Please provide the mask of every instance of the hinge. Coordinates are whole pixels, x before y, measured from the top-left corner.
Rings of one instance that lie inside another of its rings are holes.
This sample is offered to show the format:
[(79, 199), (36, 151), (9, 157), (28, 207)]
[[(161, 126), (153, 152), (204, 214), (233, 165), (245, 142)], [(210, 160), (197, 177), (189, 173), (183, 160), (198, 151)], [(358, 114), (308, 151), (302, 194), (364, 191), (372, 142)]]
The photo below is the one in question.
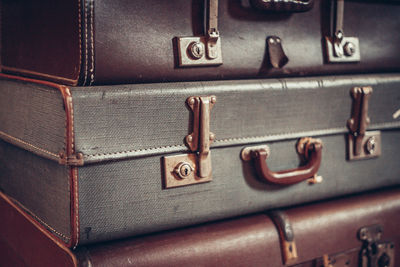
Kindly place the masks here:
[(351, 89), (350, 93), (353, 100), (351, 118), (347, 122), (347, 126), (349, 130), (348, 139), (348, 157), (350, 160), (371, 158), (379, 156), (381, 153), (381, 136), (379, 131), (366, 131), (367, 128), (370, 122), (370, 118), (368, 116), (368, 102), (373, 91), (372, 87), (355, 87)]
[(58, 159), (59, 164), (63, 165), (74, 166), (83, 166), (84, 164), (84, 160), (83, 155), (82, 153), (78, 153), (67, 156), (64, 151), (63, 151), (59, 153), (59, 161)]
[(186, 144), (193, 153), (164, 157), (164, 187), (168, 188), (211, 181), (212, 179), (211, 155), (210, 146), (216, 137), (210, 130), (210, 116), (211, 110), (216, 102), (216, 96), (207, 96), (205, 97), (189, 97), (186, 102), (193, 113), (193, 132), (185, 137)]
[(178, 37), (177, 40), (179, 63), (179, 67), (199, 66), (216, 65), (221, 65), (222, 63), (221, 40), (218, 29), (218, 0), (207, 0), (207, 8), (206, 35), (198, 37)]
[(352, 62), (360, 62), (360, 52), (359, 39), (355, 37), (345, 37), (343, 29), (344, 5), (344, 0), (336, 0), (335, 3), (336, 3), (335, 14), (336, 14), (335, 21), (335, 28), (333, 36), (324, 38), (326, 39), (327, 60), (329, 63)]
[(383, 228), (379, 225), (374, 225), (370, 226), (364, 227), (359, 230), (358, 237), (363, 243), (363, 245), (360, 253), (361, 267), (394, 267), (394, 243), (390, 242), (383, 242), (380, 240), (383, 233)]

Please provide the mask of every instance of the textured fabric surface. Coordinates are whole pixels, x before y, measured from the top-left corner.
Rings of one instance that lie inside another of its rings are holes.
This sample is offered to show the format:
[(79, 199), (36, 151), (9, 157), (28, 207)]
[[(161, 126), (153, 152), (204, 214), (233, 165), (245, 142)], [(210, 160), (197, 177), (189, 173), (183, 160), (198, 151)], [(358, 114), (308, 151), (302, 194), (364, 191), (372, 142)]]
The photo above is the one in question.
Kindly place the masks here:
[(65, 114), (63, 100), (60, 93), (55, 89), (48, 87), (20, 81), (0, 80), (0, 137), (10, 142), (18, 142), (18, 145), (22, 145), (26, 149), (30, 150), (34, 147), (46, 150), (51, 153), (56, 154), (63, 150), (65, 134)]
[(350, 118), (352, 101), (349, 91), (354, 86), (372, 86), (374, 91), (370, 99), (369, 114), (371, 121), (370, 128), (389, 128), (400, 127), (400, 119), (395, 119), (391, 116), (399, 107), (400, 87), (400, 74), (387, 75), (341, 76), (293, 79), (182, 83), (107, 86), (84, 88), (73, 88), (75, 143), (77, 150), (83, 153), (87, 162), (181, 151), (187, 150), (183, 140), (191, 131), (192, 123), (188, 122), (192, 115), (185, 102), (189, 96), (217, 95), (217, 101), (211, 113), (211, 131), (216, 134), (216, 139), (212, 146), (216, 147), (252, 143), (298, 137), (306, 135), (321, 135), (347, 132), (346, 121)]
[[(334, 135), (321, 137), (324, 144), (320, 169), (318, 174), (325, 178), (321, 184), (310, 185), (305, 182), (285, 187), (268, 185), (258, 180), (250, 163), (243, 163), (240, 158), (241, 146), (212, 149), (213, 182), (171, 189), (162, 189), (160, 157), (150, 157), (91, 165), (79, 168), (80, 222), (81, 240), (82, 244), (102, 241), (182, 226), (280, 207), (388, 186), (400, 184), (400, 168), (399, 163), (400, 131), (384, 131), (382, 135), (382, 156), (375, 159), (350, 162), (346, 160), (346, 144), (344, 135)], [(295, 149), (296, 140), (269, 143), (271, 150), (271, 156), (267, 161), (270, 168), (275, 171), (293, 168), (300, 164)]]
[(62, 166), (55, 162), (44, 159), (0, 140), (0, 189), (6, 194), (17, 200), (26, 210), (29, 213), (53, 233), (66, 242), (70, 240), (70, 199), (68, 171), (68, 167)]

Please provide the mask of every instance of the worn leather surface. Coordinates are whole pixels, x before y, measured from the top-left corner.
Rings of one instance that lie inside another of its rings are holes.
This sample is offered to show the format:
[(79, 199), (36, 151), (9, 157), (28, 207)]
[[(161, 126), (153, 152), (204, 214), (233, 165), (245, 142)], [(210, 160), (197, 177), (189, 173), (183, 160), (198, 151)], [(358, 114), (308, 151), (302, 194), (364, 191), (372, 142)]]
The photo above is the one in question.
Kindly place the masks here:
[(282, 266), (281, 261), (278, 234), (271, 220), (266, 215), (257, 215), (250, 217), (244, 218), (168, 232), (156, 235), (105, 244), (101, 244), (90, 247), (84, 247), (80, 249), (81, 261), (82, 266), (208, 266), (269, 266), (273, 267)]
[[(0, 192), (0, 212), (2, 215), (0, 222), (0, 251), (0, 256), (6, 256), (0, 258), (0, 266), (28, 266), (32, 267), (69, 266), (76, 266), (76, 259), (68, 249), (64, 247), (62, 243), (51, 236), (35, 221), (14, 204), (6, 195)], [(10, 251), (8, 255), (2, 254), (6, 251)]]
[[(327, 64), (324, 59), (324, 36), (330, 36), (330, 18), (329, 1), (316, 1), (313, 9), (305, 13), (275, 13), (256, 10), (245, 0), (219, 0), (219, 28), (222, 44), (223, 66), (177, 68), (177, 54), (175, 37), (204, 35), (203, 0), (177, 0), (171, 1), (143, 0), (129, 1), (125, 0), (47, 1), (5, 1), (3, 31), (3, 64), (7, 70), (50, 79), (56, 79), (68, 84), (77, 84), (79, 73), (81, 77), (79, 84), (103, 84), (228, 79), (358, 73), (398, 71), (400, 67), (400, 36), (396, 33), (400, 27), (400, 22), (397, 18), (400, 9), (400, 5), (385, 1), (346, 1), (344, 19), (344, 32), (346, 36), (359, 37), (361, 49), (361, 63)], [(290, 62), (281, 69), (271, 69), (266, 51), (266, 37), (273, 35), (280, 36), (284, 50)], [(79, 22), (78, 2), (81, 8), (80, 31)], [(79, 43), (78, 31), (83, 36)], [(26, 6), (21, 9), (22, 2)], [(68, 78), (63, 81), (60, 77)]]
[(400, 199), (399, 190), (397, 189), (385, 193), (377, 194), (366, 194), (349, 199), (344, 199), (306, 206), (291, 208), (285, 211), (292, 225), (296, 241), (298, 254), (299, 258), (297, 262), (303, 262), (319, 257), (324, 254), (333, 254), (351, 249), (357, 247), (361, 247), (361, 243), (357, 237), (358, 230), (362, 227), (377, 224), (381, 225), (383, 229), (382, 241), (394, 241), (396, 250), (395, 267), (400, 263), (400, 234), (399, 230), (400, 214)]
[(2, 22), (1, 32), (2, 38), (2, 65), (11, 72), (18, 73), (23, 73), (29, 76), (38, 76), (45, 79), (58, 80), (64, 83), (76, 83), (79, 77), (81, 62), (81, 39), (80, 19), (78, 0), (74, 1), (52, 0), (35, 1), (15, 0), (4, 0), (2, 3), (2, 12), (1, 16)]

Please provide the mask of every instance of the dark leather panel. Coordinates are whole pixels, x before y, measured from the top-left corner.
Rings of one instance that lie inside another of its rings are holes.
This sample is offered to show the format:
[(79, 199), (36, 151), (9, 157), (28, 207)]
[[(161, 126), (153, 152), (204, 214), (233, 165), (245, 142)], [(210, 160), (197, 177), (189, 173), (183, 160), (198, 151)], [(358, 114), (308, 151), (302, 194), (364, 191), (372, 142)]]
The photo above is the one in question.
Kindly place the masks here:
[(45, 79), (58, 80), (64, 83), (75, 83), (78, 79), (80, 71), (80, 49), (79, 0), (46, 0), (36, 1), (14, 0), (4, 0), (2, 3), (2, 15), (1, 13), (2, 25), (1, 31), (2, 39), (2, 63), (5, 71), (21, 73), (25, 75), (42, 77)]
[[(95, 22), (95, 44), (96, 54), (95, 75), (97, 84), (129, 82), (142, 82), (221, 79), (231, 79), (255, 77), (300, 76), (319, 74), (380, 72), (400, 69), (400, 55), (398, 51), (400, 44), (400, 35), (394, 34), (400, 27), (398, 16), (400, 6), (372, 2), (366, 3), (345, 1), (344, 29), (346, 36), (359, 36), (361, 48), (361, 63), (324, 64), (322, 39), (329, 34), (329, 10), (320, 4), (330, 1), (316, 1), (314, 8), (307, 13), (287, 14), (265, 13), (244, 5), (241, 0), (219, 1), (219, 27), (222, 43), (223, 65), (216, 67), (204, 67), (176, 68), (176, 50), (173, 44), (173, 38), (179, 36), (203, 35), (202, 0), (189, 1), (185, 0), (167, 1), (148, 0), (130, 1), (96, 1), (95, 8), (96, 17)], [(288, 65), (281, 69), (271, 69), (266, 56), (266, 37), (276, 35), (281, 38), (284, 50), (289, 59)]]
[(399, 230), (400, 214), (400, 193), (399, 189), (394, 190), (379, 194), (366, 194), (353, 198), (334, 201), (289, 209), (285, 212), (292, 224), (297, 246), (297, 250), (299, 258), (297, 262), (303, 262), (320, 257), (324, 254), (332, 254), (358, 247), (361, 247), (362, 243), (357, 239), (357, 233), (361, 227), (379, 224), (383, 227), (383, 234), (381, 240), (386, 241), (394, 241), (396, 249), (396, 262), (399, 261), (400, 234)]
[(245, 218), (169, 232), (157, 235), (106, 244), (102, 244), (80, 249), (81, 261), (89, 261), (93, 267), (103, 266), (268, 266), (272, 267), (282, 266), (281, 261), (278, 234), (271, 220), (264, 214)]
[[(52, 237), (43, 229), (32, 218), (27, 215), (19, 208), (4, 194), (0, 192), (0, 213), (2, 216), (0, 220), (0, 248), (4, 247), (12, 253), (7, 260), (12, 264), (14, 262), (19, 264), (15, 266), (24, 266), (24, 264), (31, 267), (64, 266), (76, 266), (76, 259), (68, 249), (64, 247), (62, 243)], [(5, 262), (1, 260), (0, 266)], [(11, 265), (3, 265), (6, 266), (13, 266)]]
[[(398, 16), (400, 5), (387, 1), (345, 1), (344, 28), (345, 36), (359, 37), (361, 49), (361, 63), (349, 63), (327, 64), (324, 59), (324, 36), (330, 36), (330, 18), (329, 1), (316, 1), (313, 9), (304, 13), (276, 13), (257, 10), (243, 0), (219, 0), (219, 27), (222, 43), (223, 65), (215, 67), (201, 67), (177, 68), (177, 53), (175, 37), (204, 35), (204, 15), (203, 0), (179, 0), (169, 1), (147, 0), (82, 1), (81, 29), (79, 25), (78, 1), (38, 1), (6, 0), (4, 5), (3, 42), (3, 62), (6, 71), (14, 72), (56, 80), (69, 84), (76, 84), (80, 73), (81, 78), (78, 84), (103, 84), (225, 79), (362, 73), (400, 71), (400, 35), (396, 34), (400, 26)], [(273, 69), (270, 65), (266, 51), (266, 37), (275, 35), (281, 37), (284, 50), (289, 59), (289, 63), (280, 69)], [(83, 41), (79, 43), (79, 30)]]

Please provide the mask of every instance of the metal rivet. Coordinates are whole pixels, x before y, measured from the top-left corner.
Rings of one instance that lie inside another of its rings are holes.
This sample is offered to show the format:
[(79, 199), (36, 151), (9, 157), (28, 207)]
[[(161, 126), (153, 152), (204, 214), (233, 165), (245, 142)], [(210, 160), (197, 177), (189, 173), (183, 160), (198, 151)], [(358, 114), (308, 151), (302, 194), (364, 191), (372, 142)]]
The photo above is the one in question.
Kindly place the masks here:
[(353, 56), (355, 54), (356, 50), (356, 46), (351, 42), (347, 42), (344, 46), (344, 52), (346, 56)]
[(194, 59), (199, 59), (203, 57), (205, 49), (204, 44), (200, 42), (193, 42), (189, 44), (188, 49), (190, 56)]
[(188, 177), (192, 172), (194, 170), (190, 163), (184, 162), (182, 162), (178, 164), (174, 170), (175, 172), (179, 177), (179, 178), (184, 179)]
[(194, 105), (195, 103), (195, 98), (191, 97), (190, 99), (189, 97), (188, 104), (190, 105)]
[(214, 96), (212, 97), (211, 98), (211, 103), (215, 104), (216, 102), (216, 97)]
[(214, 140), (215, 138), (215, 134), (211, 133), (210, 132), (209, 138), (210, 140)]
[(274, 39), (270, 38), (269, 41), (271, 44), (274, 44), (275, 40), (274, 42)]
[(376, 138), (374, 136), (372, 137), (371, 137), (367, 140), (366, 145), (366, 150), (368, 154), (373, 154), (375, 152), (377, 144), (376, 142)]
[(278, 37), (276, 40), (277, 43), (280, 43), (281, 41)]
[(188, 135), (187, 138), (187, 142), (189, 142), (189, 143), (193, 141), (193, 139), (192, 135)]

